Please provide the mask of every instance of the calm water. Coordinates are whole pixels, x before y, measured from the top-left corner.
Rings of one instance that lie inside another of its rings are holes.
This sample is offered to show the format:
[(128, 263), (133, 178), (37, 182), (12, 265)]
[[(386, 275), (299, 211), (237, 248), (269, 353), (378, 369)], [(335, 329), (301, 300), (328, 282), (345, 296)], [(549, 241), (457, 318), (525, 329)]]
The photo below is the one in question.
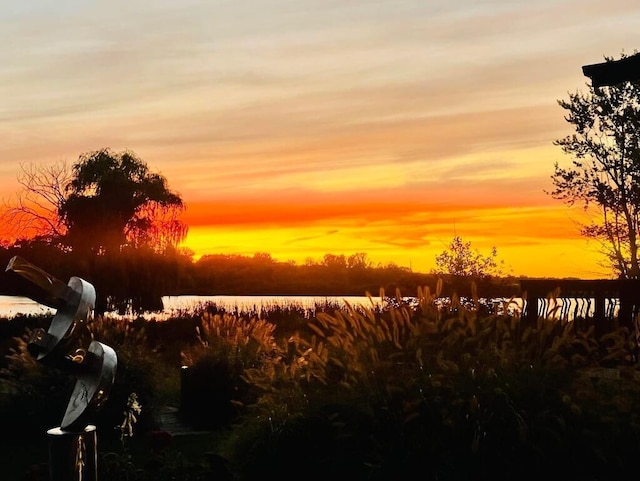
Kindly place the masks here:
[[(300, 307), (304, 309), (314, 308), (318, 304), (323, 305), (328, 303), (344, 306), (346, 302), (355, 306), (372, 306), (372, 302), (379, 306), (382, 302), (379, 297), (370, 299), (365, 296), (324, 297), (304, 296), (163, 296), (164, 311), (160, 313), (151, 313), (143, 317), (159, 319), (168, 317), (192, 310), (202, 304), (212, 302), (228, 311), (238, 310), (242, 312), (249, 311), (257, 311), (274, 307)], [(55, 310), (37, 303), (27, 297), (13, 296), (0, 296), (0, 317), (10, 318), (19, 314), (28, 315), (55, 315)]]
[(19, 314), (30, 315), (46, 315), (55, 313), (55, 310), (43, 305), (39, 304), (32, 300), (26, 297), (14, 296), (0, 296), (0, 317), (7, 318), (13, 317)]
[[(211, 302), (228, 311), (251, 312), (257, 312), (275, 307), (291, 307), (307, 309), (311, 309), (318, 305), (328, 304), (342, 306), (348, 303), (354, 306), (363, 306), (382, 305), (383, 301), (378, 297), (352, 296), (229, 296), (216, 295), (218, 296), (169, 296), (163, 297), (164, 309), (163, 313), (150, 313), (143, 316), (149, 319), (162, 319), (188, 312), (205, 303)], [(30, 315), (55, 315), (55, 310), (37, 303), (29, 298), (17, 296), (0, 296), (0, 317), (10, 318), (19, 314)], [(549, 305), (542, 299), (539, 313), (542, 317), (572, 319), (577, 306), (581, 315), (593, 315), (593, 299), (586, 300), (558, 300), (560, 305), (554, 309), (555, 305)], [(608, 302), (606, 308), (612, 315), (618, 308), (616, 303)], [(515, 299), (515, 310), (521, 312), (523, 304), (521, 299)]]
[[(370, 299), (365, 296), (316, 296), (229, 296), (218, 295), (214, 296), (171, 296), (163, 297), (164, 310), (163, 314), (167, 317), (178, 314), (182, 311), (190, 311), (202, 304), (211, 303), (223, 308), (227, 311), (250, 312), (257, 312), (276, 307), (284, 308), (289, 307), (307, 309), (312, 309), (317, 305), (323, 305), (328, 304), (342, 306), (348, 303), (354, 306), (363, 306), (382, 305), (382, 299), (374, 297)], [(145, 317), (154, 317), (153, 313)]]

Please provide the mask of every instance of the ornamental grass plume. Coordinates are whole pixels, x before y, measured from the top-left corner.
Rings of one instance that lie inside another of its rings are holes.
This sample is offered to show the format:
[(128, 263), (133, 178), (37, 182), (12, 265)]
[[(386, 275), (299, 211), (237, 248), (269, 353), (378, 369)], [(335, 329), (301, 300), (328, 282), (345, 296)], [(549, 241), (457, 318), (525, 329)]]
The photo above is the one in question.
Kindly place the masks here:
[(247, 319), (226, 313), (218, 314), (207, 313), (202, 316), (200, 325), (196, 329), (198, 341), (181, 352), (182, 357), (181, 414), (182, 419), (195, 428), (213, 429), (228, 425), (235, 419), (247, 402), (252, 402), (254, 397), (243, 378), (243, 374), (247, 369), (256, 368), (261, 365), (274, 349), (275, 344), (274, 335), (275, 325), (263, 319), (254, 317)]
[(214, 357), (219, 360), (228, 363), (239, 375), (243, 369), (254, 365), (259, 362), (262, 354), (273, 349), (275, 341), (274, 337), (275, 325), (268, 321), (257, 317), (245, 318), (227, 313), (217, 314), (205, 313), (201, 318), (201, 324), (196, 327), (197, 343), (187, 348), (181, 352), (182, 364), (186, 366), (193, 366), (206, 357)]
[[(328, 479), (342, 475), (351, 479), (409, 479), (418, 471), (427, 479), (539, 479), (555, 463), (561, 463), (561, 473), (575, 471), (581, 477), (610, 470), (621, 454), (620, 446), (640, 432), (640, 421), (636, 415), (640, 388), (638, 366), (629, 364), (633, 350), (631, 333), (618, 329), (597, 340), (592, 329), (582, 330), (576, 324), (541, 317), (533, 325), (523, 322), (520, 311), (505, 303), (499, 314), (482, 312), (475, 288), (470, 302), (453, 295), (447, 304), (439, 302), (439, 290), (420, 289), (417, 304), (409, 305), (397, 292), (397, 302), (383, 310), (353, 308), (347, 304), (346, 310), (317, 314), (305, 335), (291, 337), (286, 344), (279, 343), (260, 366), (245, 371), (244, 380), (262, 393), (249, 410), (244, 425), (239, 426), (229, 456), (243, 481), (277, 474), (285, 462), (294, 473), (298, 468), (314, 475), (313, 479)], [(602, 380), (612, 367), (620, 378)]]

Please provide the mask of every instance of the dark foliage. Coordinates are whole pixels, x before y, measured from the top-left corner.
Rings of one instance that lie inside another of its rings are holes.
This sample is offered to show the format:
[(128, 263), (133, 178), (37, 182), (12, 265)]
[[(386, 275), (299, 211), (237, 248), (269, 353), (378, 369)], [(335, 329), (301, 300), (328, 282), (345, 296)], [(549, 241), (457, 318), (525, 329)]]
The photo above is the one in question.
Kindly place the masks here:
[[(407, 295), (415, 295), (419, 287), (435, 288), (439, 278), (443, 280), (442, 295), (447, 296), (455, 292), (463, 296), (471, 296), (471, 286), (475, 283), (488, 298), (507, 298), (519, 294), (518, 280), (511, 278), (468, 278), (417, 273), (397, 266), (373, 267), (325, 264), (297, 265), (276, 261), (266, 256), (206, 256), (195, 262), (188, 256), (174, 250), (168, 250), (161, 254), (148, 249), (127, 249), (98, 256), (86, 257), (63, 251), (38, 241), (22, 241), (10, 246), (0, 246), (0, 265), (6, 266), (13, 256), (18, 255), (48, 272), (65, 283), (73, 276), (80, 277), (94, 285), (97, 294), (96, 313), (116, 312), (133, 316), (146, 312), (158, 312), (162, 310), (162, 297), (188, 294), (205, 295), (272, 295), (361, 296), (368, 292), (375, 295), (382, 289), (389, 293), (399, 290)], [(8, 295), (24, 295), (14, 277), (0, 274), (0, 293)]]

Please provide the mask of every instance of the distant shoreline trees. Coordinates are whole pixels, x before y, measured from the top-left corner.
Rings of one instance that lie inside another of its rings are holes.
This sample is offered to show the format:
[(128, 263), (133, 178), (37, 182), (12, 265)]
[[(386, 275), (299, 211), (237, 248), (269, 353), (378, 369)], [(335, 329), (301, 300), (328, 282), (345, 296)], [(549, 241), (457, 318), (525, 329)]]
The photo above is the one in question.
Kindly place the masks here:
[[(439, 279), (443, 281), (442, 296), (449, 296), (455, 293), (464, 297), (472, 296), (472, 284), (476, 284), (479, 292), (488, 298), (508, 297), (520, 294), (517, 279), (509, 277), (459, 277), (448, 274), (420, 273), (393, 264), (373, 266), (326, 264), (323, 259), (315, 263), (310, 261), (300, 264), (278, 261), (265, 254), (251, 256), (218, 254), (203, 256), (197, 262), (177, 251), (160, 254), (133, 250), (111, 261), (103, 256), (97, 258), (100, 262), (95, 271), (106, 278), (87, 278), (81, 265), (75, 264), (71, 254), (52, 250), (50, 246), (35, 241), (11, 246), (0, 247), (0, 262), (6, 265), (12, 256), (20, 255), (65, 282), (72, 276), (80, 276), (95, 284), (97, 291), (105, 288), (114, 299), (128, 299), (128, 303), (115, 306), (124, 309), (130, 309), (133, 314), (162, 309), (162, 305), (154, 305), (150, 302), (163, 296), (192, 295), (278, 295), (323, 296), (363, 296), (368, 292), (374, 297), (378, 297), (382, 290), (386, 296), (395, 297), (398, 291), (402, 296), (415, 297), (419, 288), (428, 288), (434, 293)], [(0, 294), (18, 295), (7, 276), (0, 276)]]

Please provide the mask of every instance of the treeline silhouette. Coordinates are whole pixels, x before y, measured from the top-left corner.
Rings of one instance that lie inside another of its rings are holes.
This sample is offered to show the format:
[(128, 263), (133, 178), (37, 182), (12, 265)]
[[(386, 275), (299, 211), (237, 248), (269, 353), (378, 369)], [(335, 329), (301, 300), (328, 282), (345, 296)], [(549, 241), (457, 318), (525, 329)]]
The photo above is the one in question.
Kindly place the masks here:
[[(320, 262), (308, 261), (301, 265), (291, 262), (277, 261), (268, 254), (260, 253), (250, 256), (217, 254), (204, 256), (196, 261), (179, 250), (171, 249), (159, 254), (149, 249), (122, 249), (118, 252), (94, 256), (81, 256), (74, 253), (62, 251), (43, 242), (27, 241), (0, 248), (0, 261), (5, 267), (13, 256), (20, 256), (66, 283), (74, 275), (93, 284), (96, 289), (96, 312), (143, 313), (163, 310), (162, 297), (182, 295), (293, 295), (326, 296), (361, 296), (368, 292), (377, 297), (382, 288), (387, 296), (395, 296), (398, 291), (404, 296), (415, 296), (419, 287), (435, 291), (439, 278), (443, 279), (442, 296), (449, 296), (455, 293), (461, 296), (472, 296), (471, 285), (475, 283), (479, 293), (485, 298), (506, 297), (518, 294), (518, 282), (512, 278), (464, 278), (415, 272), (393, 264), (373, 266), (364, 253), (350, 256), (326, 254)], [(7, 295), (25, 295), (25, 282), (8, 271), (0, 279), (0, 293)]]
[[(189, 229), (179, 218), (185, 207), (180, 194), (169, 189), (167, 178), (150, 170), (146, 163), (133, 152), (103, 148), (81, 154), (69, 170), (65, 165), (24, 167), (18, 178), (24, 189), (2, 214), (6, 227), (17, 237), (26, 236), (26, 240), (0, 243), (0, 261), (6, 266), (13, 256), (20, 256), (65, 282), (74, 275), (93, 284), (96, 290), (96, 312), (138, 313), (161, 311), (163, 296), (188, 294), (205, 295), (269, 295), (360, 296), (368, 292), (375, 296), (383, 289), (387, 295), (415, 296), (419, 287), (435, 290), (439, 276), (415, 272), (393, 264), (373, 266), (364, 252), (348, 255), (327, 254), (318, 262), (309, 261), (302, 265), (274, 260), (268, 253), (257, 253), (252, 256), (228, 255), (207, 255), (194, 262), (192, 256), (177, 248)], [(461, 275), (444, 278), (443, 296), (470, 296), (473, 280), (484, 297), (506, 297), (513, 294), (517, 284), (510, 279), (491, 279), (485, 276), (486, 271), (466, 270)], [(30, 283), (13, 272), (5, 272), (0, 281), (0, 293), (16, 295), (27, 295)], [(461, 257), (482, 267), (494, 266), (492, 256), (488, 262), (468, 251), (470, 243), (460, 242), (453, 247), (453, 259)], [(474, 273), (478, 279), (466, 277), (466, 273)], [(459, 273), (446, 267), (442, 271)]]

